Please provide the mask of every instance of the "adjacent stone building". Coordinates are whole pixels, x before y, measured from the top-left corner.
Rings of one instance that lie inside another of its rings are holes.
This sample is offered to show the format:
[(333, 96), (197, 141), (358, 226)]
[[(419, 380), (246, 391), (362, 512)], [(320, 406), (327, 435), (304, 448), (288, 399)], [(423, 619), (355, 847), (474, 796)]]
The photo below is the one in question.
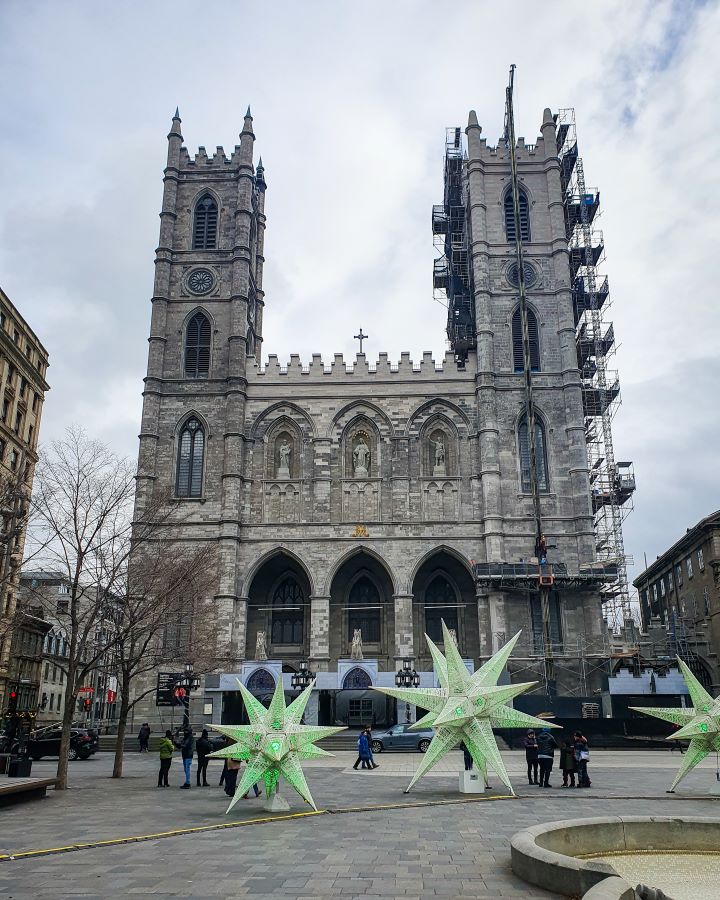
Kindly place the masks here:
[(702, 683), (717, 694), (720, 690), (720, 511), (716, 511), (698, 522), (639, 575), (633, 582), (639, 593), (643, 626), (646, 630), (652, 625), (665, 631), (673, 652), (686, 660)]
[[(441, 618), (455, 630), (461, 653), (476, 666), (519, 630), (524, 631), (512, 664), (517, 677), (542, 676), (544, 667), (522, 360), (512, 206), (509, 202), (509, 146), (488, 147), (471, 112), (458, 176), (466, 215), (461, 236), (471, 272), (470, 340), (443, 357), (387, 359), (291, 356), (287, 365), (264, 353), (263, 327), (266, 182), (262, 162), (253, 164), (253, 120), (248, 109), (238, 145), (228, 157), (220, 147), (211, 157), (203, 148), (192, 158), (184, 146), (177, 112), (169, 134), (140, 441), (136, 516), (140, 517), (153, 489), (171, 486), (183, 506), (177, 532), (189, 542), (215, 541), (223, 559), (215, 596), (217, 626), (236, 661), (232, 671), (206, 680), (206, 699), (218, 690), (226, 696), (214, 705), (213, 717), (235, 715), (235, 674), (262, 697), (306, 660), (318, 677), (319, 696), (310, 713), (323, 721), (393, 718), (394, 710), (366, 693), (371, 684), (390, 684), (402, 660), (412, 658), (424, 684), (434, 680), (424, 633), (439, 640)], [(546, 109), (536, 144), (517, 143), (537, 423), (534, 437), (549, 562), (567, 577), (550, 594), (549, 615), (556, 664), (552, 690), (577, 693), (579, 660), (607, 644), (598, 582), (582, 577), (595, 563), (595, 545), (568, 245), (555, 119)], [(496, 583), (475, 575), (491, 563), (531, 577)], [(355, 630), (361, 631), (364, 660), (348, 660)], [(586, 686), (589, 693), (604, 686), (600, 666)]]
[(43, 639), (48, 628), (34, 608), (18, 609), (18, 584), (24, 549), (27, 513), (37, 455), (38, 434), (45, 392), (49, 389), (45, 376), (48, 364), (48, 353), (6, 294), (0, 290), (0, 460), (0, 713), (6, 708), (8, 684), (17, 684), (19, 696), (18, 709), (35, 711), (38, 703)]

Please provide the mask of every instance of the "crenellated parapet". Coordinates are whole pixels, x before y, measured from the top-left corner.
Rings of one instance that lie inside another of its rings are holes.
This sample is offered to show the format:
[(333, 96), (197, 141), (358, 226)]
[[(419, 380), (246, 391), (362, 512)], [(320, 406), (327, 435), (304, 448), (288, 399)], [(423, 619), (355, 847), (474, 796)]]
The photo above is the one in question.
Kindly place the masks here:
[(211, 169), (215, 170), (225, 167), (238, 168), (241, 164), (241, 145), (235, 145), (232, 154), (228, 156), (221, 145), (217, 146), (214, 154), (210, 156), (205, 147), (201, 145), (193, 157), (186, 146), (182, 146), (180, 150), (180, 169)]
[(464, 364), (457, 362), (452, 352), (448, 351), (440, 362), (436, 362), (431, 352), (424, 352), (420, 362), (412, 361), (409, 353), (401, 353), (400, 362), (390, 362), (387, 353), (380, 353), (377, 362), (370, 364), (364, 353), (357, 353), (353, 361), (346, 361), (342, 353), (336, 354), (331, 362), (325, 362), (320, 354), (313, 354), (310, 363), (301, 361), (300, 355), (291, 354), (288, 364), (281, 364), (276, 354), (269, 355), (267, 363), (263, 368), (255, 357), (249, 356), (247, 360), (247, 376), (249, 381), (256, 380), (260, 382), (298, 380), (329, 380), (338, 379), (347, 380), (396, 378), (400, 380), (410, 378), (438, 380), (465, 379), (472, 378), (477, 370), (475, 356), (471, 354)]

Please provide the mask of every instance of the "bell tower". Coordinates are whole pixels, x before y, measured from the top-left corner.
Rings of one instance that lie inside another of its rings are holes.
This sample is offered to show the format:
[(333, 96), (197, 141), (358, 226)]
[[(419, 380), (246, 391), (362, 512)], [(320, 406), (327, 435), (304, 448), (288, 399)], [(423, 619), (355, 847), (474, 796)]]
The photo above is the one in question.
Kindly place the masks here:
[(145, 381), (137, 479), (136, 518), (141, 516), (152, 490), (170, 488), (177, 500), (188, 504), (186, 519), (189, 523), (216, 522), (222, 573), (216, 597), (218, 626), (231, 645), (235, 608), (235, 558), (241, 512), (244, 416), (246, 399), (246, 368), (248, 356), (260, 355), (264, 298), (262, 285), (265, 220), (264, 206), (266, 185), (262, 163), (253, 164), (254, 133), (252, 115), (248, 106), (238, 144), (229, 157), (219, 145), (211, 157), (202, 145), (192, 158), (184, 145), (179, 110), (175, 112), (169, 134), (154, 282), (147, 375)]

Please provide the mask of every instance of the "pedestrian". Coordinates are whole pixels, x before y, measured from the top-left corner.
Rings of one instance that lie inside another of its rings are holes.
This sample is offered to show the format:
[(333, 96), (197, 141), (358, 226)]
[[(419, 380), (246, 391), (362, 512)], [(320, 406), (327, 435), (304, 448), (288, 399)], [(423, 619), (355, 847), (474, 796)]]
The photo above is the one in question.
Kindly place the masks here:
[(190, 775), (194, 749), (194, 741), (192, 731), (190, 726), (185, 726), (182, 738), (179, 745), (181, 752), (185, 777), (185, 781), (180, 787), (189, 790), (191, 786), (190, 779)]
[(160, 766), (158, 777), (158, 787), (169, 787), (169, 781), (168, 777), (173, 755), (174, 747), (171, 730), (166, 730), (165, 737), (160, 740), (159, 748)]
[(548, 728), (544, 728), (537, 737), (538, 751), (538, 761), (540, 772), (540, 786), (548, 788), (553, 786), (549, 782), (550, 775), (553, 767), (555, 750), (558, 746), (557, 742)]
[(463, 752), (464, 760), (464, 767), (465, 771), (471, 771), (473, 768), (473, 758), (464, 742), (460, 745)]
[(365, 730), (366, 732), (370, 757), (369, 760), (371, 769), (379, 768), (379, 765), (375, 763), (373, 754), (372, 749), (372, 739), (371, 726), (367, 726)]
[[(253, 791), (256, 798), (260, 796), (262, 792), (259, 788), (257, 783), (254, 783), (252, 786)], [(244, 794), (242, 799), (248, 799), (249, 790)]]
[(576, 788), (591, 787), (591, 782), (587, 773), (588, 762), (590, 757), (587, 739), (581, 732), (577, 731), (574, 734), (574, 752), (578, 775)]
[(563, 773), (563, 787), (575, 787), (575, 773), (577, 769), (575, 755), (574, 738), (568, 738), (563, 741), (563, 745), (560, 752), (560, 767)]
[(197, 786), (204, 786), (209, 786), (207, 779), (208, 755), (212, 750), (212, 745), (208, 737), (208, 733), (207, 729), (203, 729), (200, 737), (196, 743), (197, 756), (198, 760), (196, 779)]
[(357, 744), (358, 750), (358, 757), (353, 767), (356, 770), (360, 764), (362, 769), (371, 769), (370, 762), (371, 753), (367, 736), (367, 732), (364, 728), (360, 733)]
[(241, 763), (239, 759), (227, 759), (224, 782), (224, 792), (231, 798), (235, 796), (238, 775)]
[(139, 747), (139, 752), (148, 752), (149, 746), (149, 741), (151, 730), (148, 722), (141, 725), (138, 735)]
[(538, 777), (538, 745), (535, 730), (529, 730), (524, 740), (524, 744), (526, 755), (528, 783), (537, 785), (539, 784)]

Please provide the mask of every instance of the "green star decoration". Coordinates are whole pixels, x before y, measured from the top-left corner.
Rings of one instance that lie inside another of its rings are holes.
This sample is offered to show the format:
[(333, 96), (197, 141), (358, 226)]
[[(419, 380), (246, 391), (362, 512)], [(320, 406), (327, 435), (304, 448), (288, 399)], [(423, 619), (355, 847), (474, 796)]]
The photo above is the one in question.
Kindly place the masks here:
[(435, 734), (406, 792), (446, 754), (464, 742), (480, 772), (486, 776), (488, 762), (509, 790), (514, 794), (511, 783), (495, 741), (493, 728), (555, 728), (559, 727), (505, 705), (507, 701), (531, 688), (536, 682), (497, 686), (497, 681), (519, 636), (519, 632), (471, 676), (468, 671), (455, 643), (442, 620), (445, 655), (441, 652), (429, 637), (425, 636), (433, 659), (440, 688), (375, 688), (384, 693), (430, 711), (411, 727), (418, 728), (434, 726)]
[(669, 790), (673, 791), (682, 778), (710, 753), (720, 751), (720, 697), (714, 699), (702, 686), (686, 664), (681, 659), (677, 660), (688, 688), (693, 708), (629, 707), (636, 711), (681, 726), (666, 740), (679, 740), (689, 738), (690, 742), (687, 752), (683, 756), (680, 768)]
[(300, 761), (334, 755), (314, 745), (315, 741), (341, 731), (343, 727), (328, 727), (299, 724), (315, 682), (310, 685), (286, 707), (282, 679), (279, 677), (268, 709), (238, 681), (250, 724), (235, 726), (213, 726), (217, 731), (233, 739), (233, 744), (208, 755), (212, 757), (245, 760), (247, 764), (228, 808), (228, 813), (253, 784), (263, 779), (268, 797), (276, 791), (281, 775), (313, 809), (317, 810), (300, 765)]

